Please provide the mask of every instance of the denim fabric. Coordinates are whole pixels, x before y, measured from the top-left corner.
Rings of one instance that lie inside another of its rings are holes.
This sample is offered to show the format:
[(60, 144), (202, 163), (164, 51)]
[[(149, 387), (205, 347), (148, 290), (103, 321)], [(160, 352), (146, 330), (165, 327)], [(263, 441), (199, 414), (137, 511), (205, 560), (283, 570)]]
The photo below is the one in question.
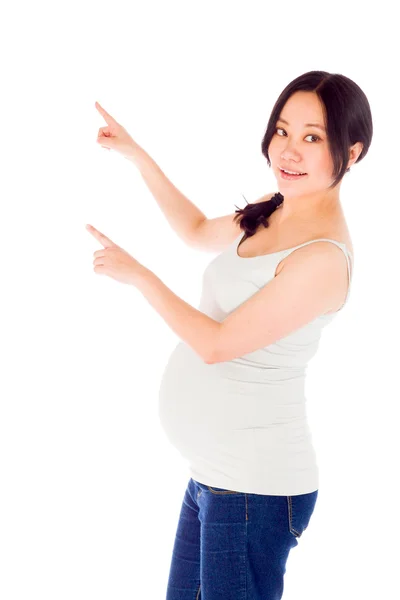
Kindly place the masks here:
[(277, 600), (282, 599), (287, 560), (290, 550), (298, 545), (298, 539), (307, 527), (315, 507), (318, 491), (294, 496), (282, 496), (251, 494), (209, 486), (198, 482), (191, 478), (184, 495), (174, 545), (167, 589), (166, 600)]

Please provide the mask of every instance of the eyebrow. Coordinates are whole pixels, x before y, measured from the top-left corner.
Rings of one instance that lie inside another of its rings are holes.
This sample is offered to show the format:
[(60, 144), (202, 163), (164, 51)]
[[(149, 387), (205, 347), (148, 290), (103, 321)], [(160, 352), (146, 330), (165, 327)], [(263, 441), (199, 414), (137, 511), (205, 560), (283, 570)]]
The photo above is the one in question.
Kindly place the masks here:
[[(325, 128), (317, 123), (307, 123), (306, 122), (305, 127), (315, 127), (320, 129), (325, 132), (326, 132)], [(285, 120), (281, 118), (279, 118), (278, 121), (280, 121), (288, 125), (290, 124)]]

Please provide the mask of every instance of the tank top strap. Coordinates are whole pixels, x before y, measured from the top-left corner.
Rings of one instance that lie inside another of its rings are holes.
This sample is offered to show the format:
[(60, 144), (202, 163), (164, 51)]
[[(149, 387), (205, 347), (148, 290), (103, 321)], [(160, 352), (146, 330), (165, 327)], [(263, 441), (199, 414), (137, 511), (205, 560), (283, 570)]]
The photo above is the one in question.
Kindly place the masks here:
[(347, 248), (345, 244), (329, 238), (317, 238), (319, 239), (310, 240), (299, 245), (289, 250), (293, 250), (312, 243), (320, 241), (328, 241), (333, 243), (340, 248), (341, 248), (346, 258), (348, 270), (348, 275), (349, 281), (348, 288), (345, 300), (343, 306), (338, 310), (341, 310), (346, 303), (348, 299), (350, 292), (352, 277), (353, 258), (351, 252)]

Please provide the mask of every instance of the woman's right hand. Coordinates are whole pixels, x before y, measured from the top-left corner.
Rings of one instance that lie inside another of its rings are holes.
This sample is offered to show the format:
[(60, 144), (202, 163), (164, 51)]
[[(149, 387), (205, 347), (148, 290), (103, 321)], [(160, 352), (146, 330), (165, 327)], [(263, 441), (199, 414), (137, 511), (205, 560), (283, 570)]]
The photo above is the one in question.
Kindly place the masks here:
[(112, 149), (119, 153), (126, 158), (134, 162), (139, 158), (143, 150), (133, 139), (122, 125), (121, 125), (108, 113), (101, 106), (97, 101), (95, 106), (108, 125), (100, 128), (98, 133), (97, 142), (104, 148), (108, 150)]

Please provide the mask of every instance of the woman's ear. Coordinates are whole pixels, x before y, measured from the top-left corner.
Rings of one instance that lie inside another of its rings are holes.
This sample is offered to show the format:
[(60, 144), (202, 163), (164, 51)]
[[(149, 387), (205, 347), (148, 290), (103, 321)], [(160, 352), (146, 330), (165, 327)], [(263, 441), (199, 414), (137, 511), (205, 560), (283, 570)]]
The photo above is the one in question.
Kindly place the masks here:
[(357, 142), (351, 147), (350, 152), (350, 158), (347, 166), (348, 170), (357, 160), (361, 153), (363, 149), (363, 145), (361, 142)]

